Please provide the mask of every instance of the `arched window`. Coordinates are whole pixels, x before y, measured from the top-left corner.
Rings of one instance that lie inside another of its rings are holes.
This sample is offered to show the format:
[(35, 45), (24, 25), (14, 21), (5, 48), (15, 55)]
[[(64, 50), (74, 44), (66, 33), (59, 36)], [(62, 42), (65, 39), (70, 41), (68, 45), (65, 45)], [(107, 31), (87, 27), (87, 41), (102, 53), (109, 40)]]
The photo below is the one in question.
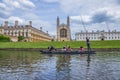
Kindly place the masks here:
[(61, 29), (60, 32), (60, 37), (67, 37), (67, 30), (65, 29)]

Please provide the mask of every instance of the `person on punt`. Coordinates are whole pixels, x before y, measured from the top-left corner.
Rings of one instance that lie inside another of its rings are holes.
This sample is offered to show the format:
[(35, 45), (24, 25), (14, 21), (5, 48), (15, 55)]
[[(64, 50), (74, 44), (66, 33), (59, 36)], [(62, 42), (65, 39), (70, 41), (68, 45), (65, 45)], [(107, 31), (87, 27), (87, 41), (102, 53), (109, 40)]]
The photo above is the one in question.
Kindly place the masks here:
[(66, 47), (64, 47), (63, 46), (62, 51), (66, 51)]
[(79, 49), (79, 51), (84, 51), (84, 48), (81, 46)]
[(91, 50), (90, 45), (90, 41), (88, 37), (86, 37), (86, 42), (88, 50)]
[(56, 50), (52, 45), (49, 49), (49, 51), (56, 51)]
[(68, 45), (67, 51), (72, 51), (72, 48), (69, 46)]

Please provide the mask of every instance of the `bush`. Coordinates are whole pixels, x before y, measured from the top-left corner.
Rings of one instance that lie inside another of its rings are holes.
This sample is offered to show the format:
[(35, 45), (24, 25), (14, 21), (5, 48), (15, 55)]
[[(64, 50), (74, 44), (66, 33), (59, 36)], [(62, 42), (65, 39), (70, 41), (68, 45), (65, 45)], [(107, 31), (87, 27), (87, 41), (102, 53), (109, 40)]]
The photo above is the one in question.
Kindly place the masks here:
[(0, 34), (0, 42), (10, 42), (10, 38), (7, 36)]
[(23, 36), (18, 36), (18, 41), (22, 41), (24, 38)]

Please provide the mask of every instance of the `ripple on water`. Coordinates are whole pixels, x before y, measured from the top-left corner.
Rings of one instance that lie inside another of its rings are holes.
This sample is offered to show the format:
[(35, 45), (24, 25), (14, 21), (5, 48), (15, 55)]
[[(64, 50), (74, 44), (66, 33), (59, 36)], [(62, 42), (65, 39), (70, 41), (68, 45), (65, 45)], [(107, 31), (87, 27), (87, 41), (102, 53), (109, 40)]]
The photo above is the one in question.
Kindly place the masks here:
[[(90, 56), (90, 63), (88, 60), (88, 56), (86, 55), (54, 55), (50, 56), (48, 55), (44, 55), (38, 56), (38, 53), (34, 53), (34, 56), (32, 53), (28, 53), (28, 55), (25, 55), (27, 57), (23, 57), (22, 56), (22, 60), (24, 58), (23, 63), (21, 61), (21, 58), (19, 58), (17, 57), (21, 55), (16, 53), (14, 56), (14, 58), (12, 57), (7, 57), (3, 54), (1, 55), (5, 57), (2, 59), (1, 57), (0, 62), (0, 80), (120, 80), (120, 57), (119, 59), (120, 54), (116, 54), (119, 56), (117, 56), (113, 53), (107, 54), (107, 53), (103, 55), (103, 54), (100, 53), (93, 56)], [(16, 62), (20, 62), (22, 63), (18, 63)], [(3, 59), (7, 58), (6, 59), (6, 60)], [(15, 59), (14, 60), (14, 61), (11, 60)], [(26, 52), (24, 53), (26, 54)], [(10, 63), (11, 62), (13, 63)]]

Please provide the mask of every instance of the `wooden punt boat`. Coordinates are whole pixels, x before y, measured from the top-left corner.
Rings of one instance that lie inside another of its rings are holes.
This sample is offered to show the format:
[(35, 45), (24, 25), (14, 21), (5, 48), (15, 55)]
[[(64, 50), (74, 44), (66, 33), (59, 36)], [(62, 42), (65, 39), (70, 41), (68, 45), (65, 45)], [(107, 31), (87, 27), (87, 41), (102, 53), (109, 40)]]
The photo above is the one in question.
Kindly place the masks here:
[(45, 50), (41, 50), (39, 51), (43, 54), (95, 54), (95, 51), (94, 50), (86, 51), (49, 51)]

